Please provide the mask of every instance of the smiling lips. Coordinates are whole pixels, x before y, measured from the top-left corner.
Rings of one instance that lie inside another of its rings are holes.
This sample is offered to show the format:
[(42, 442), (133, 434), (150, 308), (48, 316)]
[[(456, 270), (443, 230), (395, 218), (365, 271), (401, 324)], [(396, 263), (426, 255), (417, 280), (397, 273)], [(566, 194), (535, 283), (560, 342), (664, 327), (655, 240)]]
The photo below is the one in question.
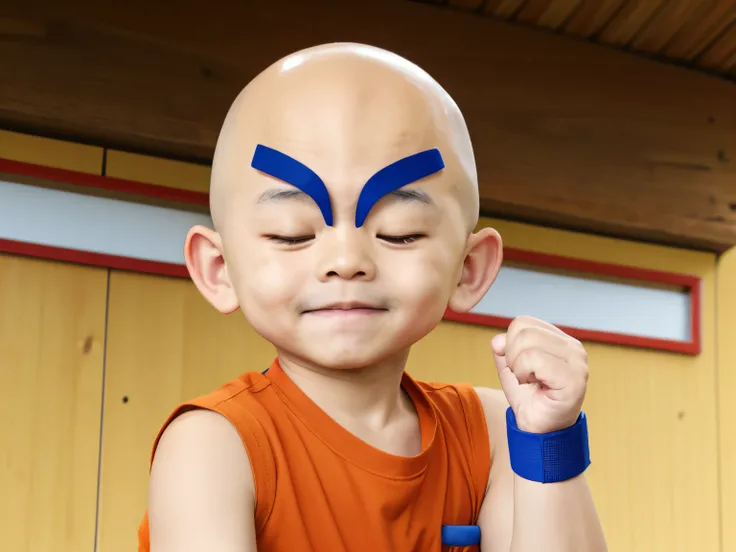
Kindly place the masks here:
[(331, 304), (318, 308), (305, 311), (304, 314), (309, 314), (325, 316), (345, 316), (368, 315), (381, 313), (387, 311), (387, 309), (373, 306), (365, 303), (355, 302), (342, 302)]

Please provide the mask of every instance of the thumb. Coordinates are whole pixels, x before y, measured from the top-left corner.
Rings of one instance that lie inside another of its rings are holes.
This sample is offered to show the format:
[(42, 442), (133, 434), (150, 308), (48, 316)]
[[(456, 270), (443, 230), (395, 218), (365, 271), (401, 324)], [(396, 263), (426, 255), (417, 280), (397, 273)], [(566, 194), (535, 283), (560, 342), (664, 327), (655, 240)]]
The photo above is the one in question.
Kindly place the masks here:
[(501, 356), (505, 355), (506, 343), (506, 334), (499, 334), (494, 336), (491, 342), (491, 347), (495, 355)]
[(520, 384), (517, 378), (508, 366), (505, 355), (506, 345), (506, 334), (499, 334), (492, 339), (491, 344), (492, 349), (500, 383), (507, 399), (511, 402), (512, 396)]

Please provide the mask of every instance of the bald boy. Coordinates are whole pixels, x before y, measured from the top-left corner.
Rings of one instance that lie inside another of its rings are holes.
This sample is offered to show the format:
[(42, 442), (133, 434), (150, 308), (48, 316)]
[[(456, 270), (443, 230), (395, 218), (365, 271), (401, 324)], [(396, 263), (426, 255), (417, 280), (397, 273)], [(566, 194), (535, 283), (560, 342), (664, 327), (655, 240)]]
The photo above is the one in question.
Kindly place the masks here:
[(474, 232), (479, 214), (477, 178), (471, 141), (461, 112), (441, 86), (417, 66), (387, 51), (356, 44), (331, 44), (298, 52), (274, 64), (253, 80), (235, 100), (222, 127), (213, 163), (210, 203), (215, 230), (197, 226), (190, 231), (184, 248), (188, 269), (198, 290), (221, 313), (241, 310), (255, 330), (276, 346), (277, 357), (267, 370), (258, 367), (208, 395), (182, 405), (168, 418), (154, 444), (148, 512), (139, 532), (141, 552), (252, 552), (468, 550), (530, 552), (597, 552), (607, 549), (584, 473), (588, 465), (587, 427), (582, 407), (589, 372), (583, 345), (548, 323), (525, 317), (516, 318), (506, 333), (490, 344), (503, 391), (416, 381), (404, 371), (410, 348), (440, 322), (446, 309), (467, 313), (492, 285), (502, 262), (502, 238), (490, 227)]

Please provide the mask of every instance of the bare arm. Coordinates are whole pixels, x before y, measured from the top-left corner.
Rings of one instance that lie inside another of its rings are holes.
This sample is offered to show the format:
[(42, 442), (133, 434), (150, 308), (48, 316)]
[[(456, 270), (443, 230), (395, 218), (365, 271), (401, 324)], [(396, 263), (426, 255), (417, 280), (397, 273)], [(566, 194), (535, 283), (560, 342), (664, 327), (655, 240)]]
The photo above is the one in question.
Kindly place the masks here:
[(253, 477), (247, 453), (235, 428), (223, 416), (204, 410), (196, 410), (183, 414), (174, 420), (164, 433), (157, 448), (150, 477), (149, 517), (151, 552), (256, 552), (254, 509), (255, 498)]
[(508, 403), (502, 391), (478, 387), (477, 391), (484, 408), (492, 447), (493, 460), (489, 480), (489, 487), (480, 511), (479, 522), (482, 537), (481, 550), (519, 552), (604, 552), (608, 549), (588, 485), (583, 475), (560, 483), (544, 484), (526, 480), (513, 473), (510, 464), (506, 432), (505, 413)]

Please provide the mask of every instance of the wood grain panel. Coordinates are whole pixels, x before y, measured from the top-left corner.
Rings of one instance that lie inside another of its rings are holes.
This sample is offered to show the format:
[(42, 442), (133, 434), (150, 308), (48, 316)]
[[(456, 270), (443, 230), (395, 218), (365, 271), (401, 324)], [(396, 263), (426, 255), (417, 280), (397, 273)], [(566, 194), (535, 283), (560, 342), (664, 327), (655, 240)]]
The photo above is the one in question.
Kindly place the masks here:
[(700, 16), (710, 7), (707, 2), (696, 2), (692, 0), (671, 0), (662, 4), (661, 9), (637, 35), (631, 43), (632, 48), (656, 54), (662, 50), (686, 23)]
[(95, 533), (107, 283), (107, 270), (4, 255), (0, 255), (0, 409), (0, 416), (4, 421), (0, 446), (0, 532), (5, 550), (23, 552), (93, 552)]
[(622, 46), (629, 45), (634, 38), (643, 28), (647, 26), (662, 8), (665, 4), (665, 0), (648, 0), (644, 2), (629, 2), (616, 15), (601, 33), (598, 39), (603, 43), (616, 46)]
[(99, 538), (98, 552), (126, 552), (137, 548), (137, 529), (147, 506), (148, 466), (154, 437), (172, 410), (182, 402), (210, 392), (244, 372), (268, 368), (275, 355), (273, 347), (254, 332), (239, 312), (229, 316), (219, 314), (207, 304), (190, 281), (112, 271), (111, 276), (102, 455)]
[(102, 148), (84, 145), (71, 142), (23, 134), (0, 129), (0, 158), (10, 160), (56, 168), (77, 171), (92, 174), (100, 174), (102, 166), (103, 152)]
[(727, 552), (736, 551), (736, 526), (729, 521), (736, 518), (736, 472), (730, 468), (736, 464), (736, 441), (733, 429), (736, 418), (736, 376), (736, 341), (733, 336), (736, 325), (736, 249), (732, 249), (719, 258), (717, 272), (717, 316), (718, 392), (720, 452), (720, 463), (722, 518), (724, 522), (722, 528), (722, 551)]
[[(697, 274), (703, 277), (703, 353), (697, 357), (638, 350), (591, 343), (586, 344), (591, 371), (589, 392), (584, 407), (590, 418), (592, 466), (587, 473), (611, 551), (642, 552), (719, 552), (719, 500), (715, 338), (715, 256), (546, 229), (520, 224), (485, 219), (481, 225), (492, 225), (500, 231), (507, 245), (601, 262), (624, 263), (639, 267)], [(498, 330), (444, 321), (432, 334), (413, 348), (407, 369), (416, 377), (437, 381), (463, 381), (478, 385), (499, 386), (489, 343)], [(731, 441), (727, 425), (722, 425), (722, 439)], [(736, 455), (736, 447), (729, 448), (731, 456)], [(736, 493), (729, 500), (736, 505)], [(735, 382), (728, 392), (736, 392)]]
[(538, 25), (542, 27), (553, 29), (558, 29), (567, 21), (571, 18), (582, 5), (585, 0), (553, 0), (545, 11), (542, 12), (538, 20)]
[(736, 3), (732, 0), (717, 0), (707, 6), (711, 9), (705, 9), (699, 14), (686, 21), (664, 52), (667, 56), (678, 59), (692, 60), (700, 52), (716, 37), (720, 29), (725, 28), (736, 16)]
[(538, 23), (543, 15), (550, 9), (552, 2), (549, 0), (526, 0), (515, 15), (512, 20), (525, 23)]
[(165, 187), (197, 192), (208, 193), (211, 168), (207, 165), (190, 163), (112, 150), (108, 150), (106, 162), (106, 176), (147, 183)]
[(718, 40), (713, 44), (699, 56), (699, 62), (702, 66), (713, 68), (724, 67), (729, 68), (736, 52), (736, 19), (727, 27), (726, 27), (720, 35)]
[[(224, 114), (241, 87), (258, 72), (283, 55), (303, 47), (346, 38), (388, 48), (418, 63), (436, 77), (456, 99), (466, 116), (475, 144), (485, 213), (570, 228), (721, 251), (736, 243), (736, 217), (732, 207), (732, 183), (736, 175), (736, 85), (523, 25), (511, 25), (497, 19), (415, 2), (388, 0), (348, 4), (334, 0), (215, 4), (207, 8), (219, 17), (203, 24), (197, 3), (182, 4), (174, 26), (165, 10), (149, 10), (138, 0), (124, 6), (100, 2), (82, 11), (48, 0), (39, 0), (33, 13), (22, 0), (7, 0), (7, 11), (18, 20), (44, 30), (0, 41), (0, 64), (13, 79), (0, 82), (0, 122), (68, 132), (118, 149), (209, 160)], [(609, 19), (624, 21), (606, 29), (627, 41), (648, 18), (658, 1), (625, 4), (638, 7), (614, 12)], [(488, 2), (486, 8), (514, 15), (523, 2)], [(548, 14), (568, 3), (551, 3)], [(248, 32), (243, 32), (241, 21), (249, 21)]]
[(444, 3), (433, 0), (412, 0), (430, 4), (437, 4), (493, 16), (512, 22), (518, 22), (535, 27), (561, 31), (565, 34), (589, 38), (594, 42), (649, 56), (656, 54), (659, 61), (683, 65), (731, 79), (730, 64), (726, 61), (715, 62), (701, 59), (698, 54), (713, 48), (718, 52), (729, 47), (729, 38), (724, 36), (732, 20), (731, 14), (736, 8), (736, 0), (600, 0), (581, 2), (574, 0), (488, 0), (479, 8), (468, 0), (450, 0)]
[(516, 16), (523, 7), (526, 0), (501, 0), (497, 2), (490, 1), (486, 4), (484, 9), (485, 13), (490, 13), (497, 17), (506, 18), (512, 18)]
[(622, 9), (627, 0), (602, 0), (599, 2), (583, 2), (581, 7), (570, 20), (564, 28), (565, 32), (569, 34), (588, 38), (598, 34), (616, 15), (618, 11)]

